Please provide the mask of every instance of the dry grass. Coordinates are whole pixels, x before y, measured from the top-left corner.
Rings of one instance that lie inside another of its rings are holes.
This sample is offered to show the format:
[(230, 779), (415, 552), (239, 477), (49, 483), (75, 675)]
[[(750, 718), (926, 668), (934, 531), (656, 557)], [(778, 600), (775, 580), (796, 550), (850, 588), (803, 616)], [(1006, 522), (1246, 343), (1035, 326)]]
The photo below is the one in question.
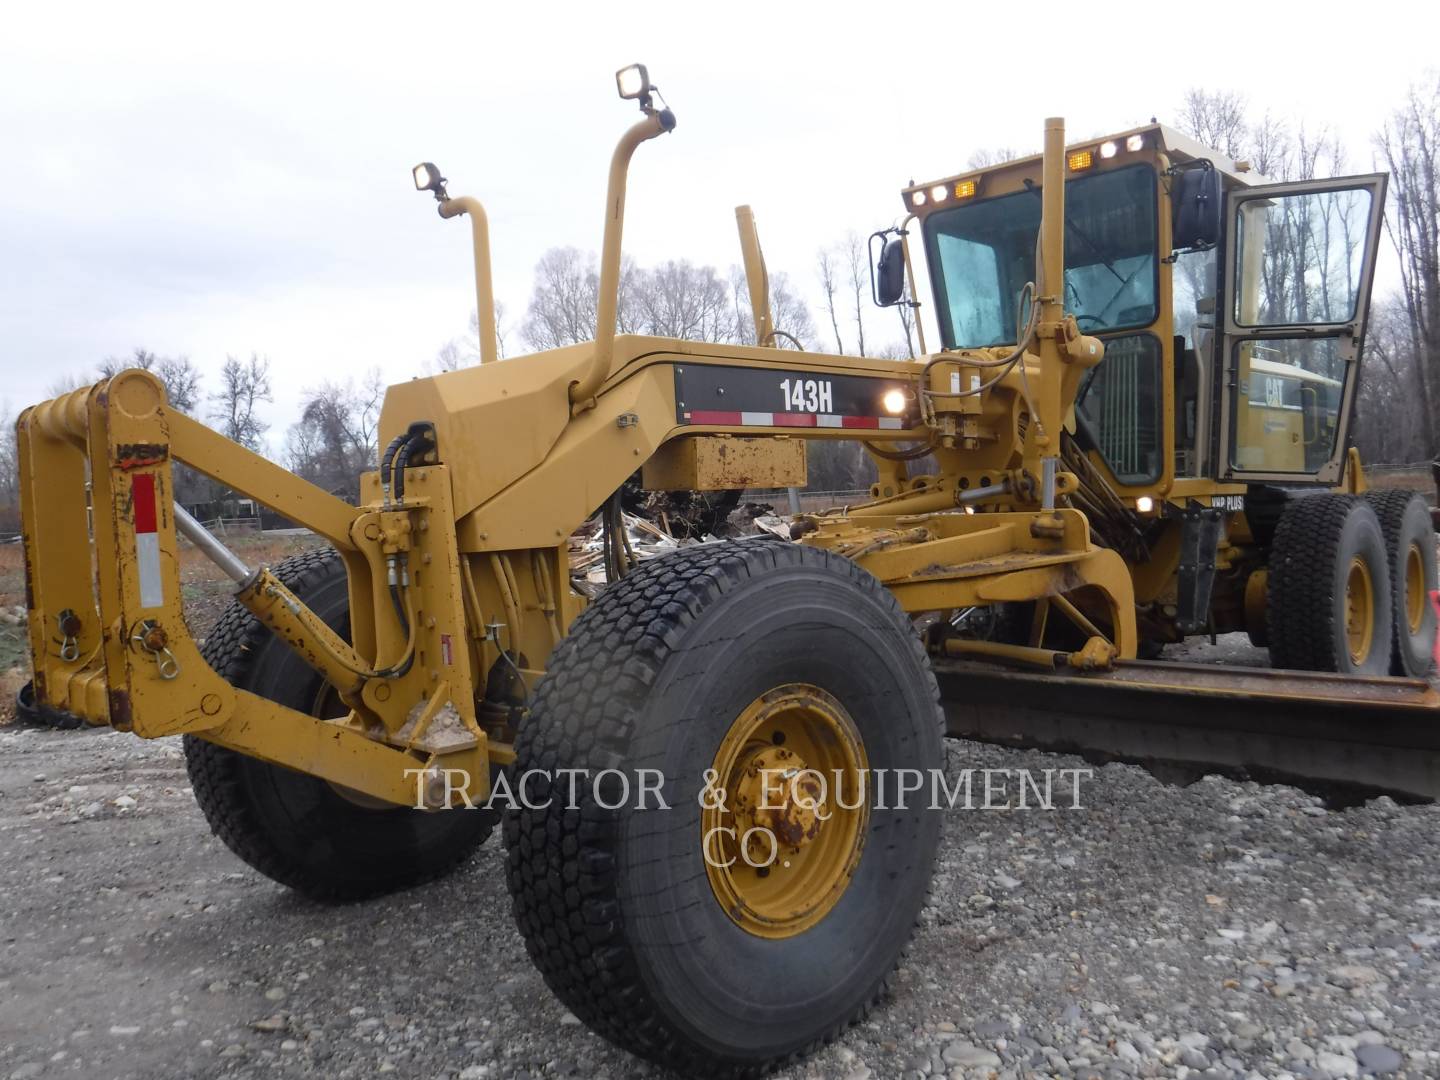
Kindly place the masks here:
[(1428, 466), (1414, 469), (1391, 471), (1386, 470), (1366, 471), (1366, 480), (1370, 487), (1377, 489), (1406, 489), (1418, 491), (1433, 503), (1436, 497), (1436, 486)]

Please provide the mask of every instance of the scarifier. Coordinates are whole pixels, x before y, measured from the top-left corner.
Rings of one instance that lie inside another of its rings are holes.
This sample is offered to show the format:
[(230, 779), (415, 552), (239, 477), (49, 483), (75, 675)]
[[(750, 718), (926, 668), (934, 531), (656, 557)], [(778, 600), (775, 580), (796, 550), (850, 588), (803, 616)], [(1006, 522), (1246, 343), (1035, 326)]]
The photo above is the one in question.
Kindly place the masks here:
[[(1046, 121), (1043, 154), (904, 188), (902, 224), (873, 236), (875, 300), (921, 308), (910, 243), (917, 236), (933, 297), (939, 347), (910, 362), (799, 351), (774, 317), (753, 214), (737, 211), (757, 345), (724, 345), (616, 334), (626, 173), (638, 146), (676, 128), (642, 65), (616, 79), (643, 115), (621, 138), (610, 165), (595, 341), (497, 363), (487, 217), (477, 199), (451, 197), (438, 168), (417, 166), (415, 184), (472, 226), (482, 364), (389, 388), (380, 424), (386, 450), (352, 506), (170, 408), (155, 377), (134, 369), (26, 410), (18, 423), (35, 706), (149, 738), (182, 734), (196, 797), (217, 834), (262, 873), (312, 896), (347, 900), (426, 882), (463, 862), (496, 823), (481, 805), (493, 785), (526, 783), (529, 805), (506, 815), (507, 876), (519, 928), (546, 981), (583, 1022), (633, 1052), (697, 1075), (752, 1074), (831, 1038), (880, 999), (929, 888), (939, 817), (865, 797), (867, 775), (942, 765), (942, 732), (1378, 784), (1425, 798), (1440, 792), (1437, 696), (1427, 682), (1435, 637), (1433, 532), (1419, 497), (1369, 491), (1348, 437), (1386, 184), (1381, 175), (1275, 184), (1158, 123), (1066, 147), (1061, 120)], [(705, 490), (804, 485), (810, 443), (860, 440), (878, 474), (867, 501), (796, 518), (793, 543), (772, 538), (704, 544), (635, 566), (618, 525), (617, 491), (637, 470), (652, 489)], [(269, 567), (248, 567), (172, 501), (177, 461), (313, 530), (330, 546)], [(236, 603), (201, 647), (185, 627), (177, 567), (182, 534), (236, 580)], [(1278, 670), (1205, 668), (1138, 659), (1189, 636), (1239, 630), (1270, 649)], [(592, 602), (571, 587), (566, 539), (600, 508), (612, 581)], [(610, 790), (633, 775), (660, 775), (667, 811), (639, 808)], [(562, 799), (566, 768), (607, 777)], [(768, 772), (787, 778), (772, 806), (755, 780)], [(806, 769), (835, 779), (818, 792)]]

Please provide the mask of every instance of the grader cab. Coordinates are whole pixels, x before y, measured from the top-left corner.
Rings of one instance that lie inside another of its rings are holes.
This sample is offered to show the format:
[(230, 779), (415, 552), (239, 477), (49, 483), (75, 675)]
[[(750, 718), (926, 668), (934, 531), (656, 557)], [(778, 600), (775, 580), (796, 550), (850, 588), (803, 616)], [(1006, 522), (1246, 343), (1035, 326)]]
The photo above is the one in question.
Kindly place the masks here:
[[(918, 234), (933, 293), (940, 348), (908, 362), (782, 349), (752, 214), (737, 212), (758, 345), (719, 345), (615, 333), (626, 174), (638, 146), (676, 128), (641, 65), (618, 73), (619, 93), (642, 109), (611, 160), (595, 341), (497, 363), (486, 212), (424, 163), (414, 182), (472, 225), (482, 364), (390, 388), (380, 422), (384, 451), (352, 507), (169, 408), (155, 378), (134, 370), (26, 410), (19, 424), (35, 704), (145, 737), (183, 735), (193, 790), (215, 833), (262, 873), (317, 898), (350, 899), (417, 884), (450, 870), (482, 843), (505, 806), (506, 873), (519, 929), (547, 982), (585, 1024), (640, 1055), (700, 1075), (758, 1070), (829, 1037), (879, 997), (925, 899), (941, 821), (920, 799), (945, 731), (1145, 757), (1163, 751), (1198, 761), (1380, 783), (1425, 796), (1440, 792), (1435, 694), (1425, 681), (1433, 639), (1434, 546), (1423, 501), (1369, 493), (1347, 439), (1384, 191), (1383, 176), (1274, 186), (1158, 124), (1067, 148), (1060, 120), (1047, 121), (1042, 155), (905, 189), (905, 223), (879, 235), (878, 300), (919, 305), (910, 241)], [(868, 500), (795, 519), (792, 537), (710, 543), (637, 564), (619, 526), (618, 491), (635, 472), (649, 488), (712, 490), (804, 484), (808, 443), (858, 439), (878, 471)], [(172, 467), (178, 461), (308, 527), (330, 546), (269, 567), (248, 567), (173, 502)], [(186, 630), (177, 569), (182, 535), (236, 580), (236, 604), (201, 646)], [(1188, 635), (1245, 629), (1291, 671), (1196, 669), (1134, 659)], [(566, 538), (594, 514), (603, 522), (609, 585), (591, 602), (572, 587)], [(1073, 721), (1035, 704), (1049, 691), (1092, 710)]]

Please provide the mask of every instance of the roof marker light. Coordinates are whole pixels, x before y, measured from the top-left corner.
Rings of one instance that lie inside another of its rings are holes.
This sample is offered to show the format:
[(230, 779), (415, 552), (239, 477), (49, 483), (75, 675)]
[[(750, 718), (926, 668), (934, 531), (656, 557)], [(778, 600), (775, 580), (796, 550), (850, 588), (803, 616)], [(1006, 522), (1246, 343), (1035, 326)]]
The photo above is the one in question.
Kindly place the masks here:
[(1088, 150), (1071, 152), (1067, 157), (1067, 164), (1070, 171), (1082, 171), (1089, 168), (1093, 165), (1093, 153)]
[(1126, 149), (1130, 152), (1136, 152), (1145, 148), (1145, 136), (1142, 134), (1133, 134), (1128, 137), (1126, 141)]
[(945, 200), (948, 194), (947, 186), (943, 184), (938, 184), (931, 188), (929, 194), (932, 201), (937, 203)]
[(1109, 159), (1115, 157), (1119, 149), (1118, 145), (1114, 140), (1103, 142), (1099, 149), (1100, 156), (1105, 159)]
[(976, 193), (977, 187), (976, 180), (970, 180), (956, 181), (954, 188), (954, 196), (958, 199), (973, 197)]
[(911, 201), (913, 206), (922, 206), (926, 201), (926, 196), (924, 192), (916, 190), (911, 195)]

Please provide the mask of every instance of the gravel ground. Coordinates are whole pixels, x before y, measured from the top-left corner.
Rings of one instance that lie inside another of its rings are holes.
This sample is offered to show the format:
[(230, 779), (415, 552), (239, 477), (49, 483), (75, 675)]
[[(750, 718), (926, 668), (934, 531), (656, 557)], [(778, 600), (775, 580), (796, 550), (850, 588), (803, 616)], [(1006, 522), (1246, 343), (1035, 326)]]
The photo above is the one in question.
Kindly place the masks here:
[[(781, 1077), (1313, 1077), (1440, 1076), (1440, 859), (1434, 852), (1440, 806), (1399, 807), (1386, 798), (1336, 812), (1295, 789), (1209, 779), (1178, 790), (1131, 766), (1106, 765), (1081, 786), (1083, 810), (950, 811), (933, 898), (887, 1004), (824, 1051)], [(367, 1076), (382, 1072), (427, 1078), (661, 1076), (589, 1033), (552, 998), (526, 958), (510, 919), (495, 839), (462, 872), (428, 889), (361, 905), (328, 909), (299, 899), (238, 863), (208, 832), (189, 794), (178, 745), (103, 731), (61, 732), (0, 728), (0, 1077)], [(1077, 759), (949, 741), (949, 768), (1084, 768)]]

